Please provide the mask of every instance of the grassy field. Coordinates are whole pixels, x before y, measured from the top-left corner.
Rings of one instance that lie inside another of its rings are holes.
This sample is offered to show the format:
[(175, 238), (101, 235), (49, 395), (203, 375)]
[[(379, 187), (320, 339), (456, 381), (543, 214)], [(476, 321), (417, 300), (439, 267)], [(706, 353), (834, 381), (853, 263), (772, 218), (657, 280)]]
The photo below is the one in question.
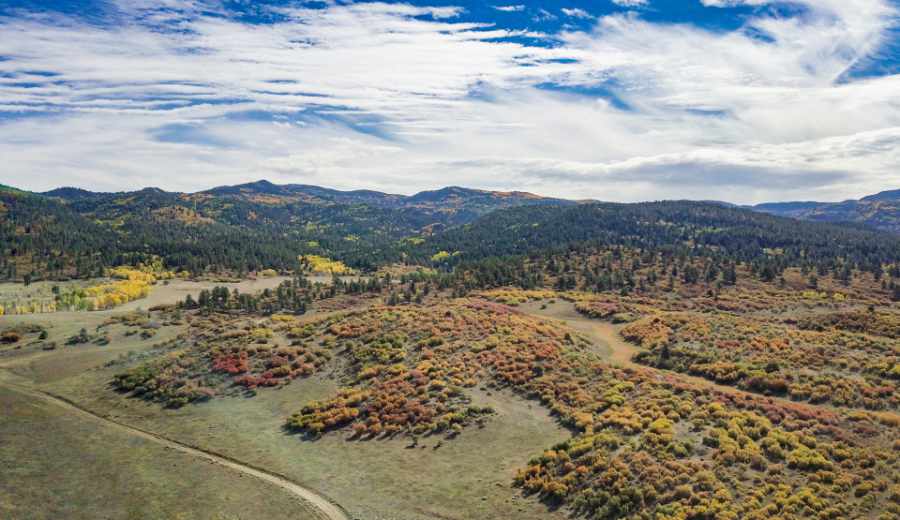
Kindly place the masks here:
[[(117, 312), (113, 311), (99, 312), (64, 312), (32, 315), (0, 316), (0, 329), (29, 325), (38, 325), (46, 331), (48, 337), (42, 341), (20, 342), (26, 344), (9, 346), (0, 351), (0, 365), (17, 374), (41, 384), (74, 376), (114, 359), (125, 353), (146, 350), (160, 343), (176, 337), (183, 327), (160, 325), (151, 338), (143, 339), (138, 332), (139, 328), (122, 324), (115, 324), (104, 327), (101, 334), (96, 329)], [(108, 345), (99, 345), (92, 342), (71, 346), (65, 345), (69, 338), (78, 334), (82, 328), (96, 336), (107, 336), (110, 341)], [(55, 350), (43, 350), (46, 344), (56, 344)]]
[(72, 289), (88, 287), (96, 280), (74, 280), (69, 282), (47, 281), (40, 281), (34, 282), (27, 286), (21, 283), (16, 283), (8, 282), (0, 283), (0, 302), (19, 299), (21, 300), (42, 299), (44, 298), (52, 300), (54, 295), (52, 289), (55, 285), (64, 291)]
[[(198, 281), (174, 280), (167, 282), (160, 282), (153, 286), (150, 295), (146, 298), (130, 302), (115, 309), (117, 311), (127, 311), (141, 309), (148, 309), (156, 305), (173, 304), (184, 300), (190, 294), (195, 300), (202, 289), (210, 290), (218, 286), (226, 287), (231, 291), (236, 289), (242, 293), (252, 293), (266, 289), (274, 289), (290, 277), (276, 276), (274, 277), (264, 277), (236, 282), (219, 282), (211, 280)], [(313, 283), (331, 284), (333, 276), (317, 274), (306, 277)], [(348, 282), (360, 279), (360, 276), (342, 276), (341, 279)]]
[[(283, 431), (284, 418), (309, 400), (327, 397), (336, 387), (329, 373), (295, 382), (281, 390), (263, 389), (255, 399), (225, 398), (172, 411), (137, 399), (125, 399), (108, 386), (111, 378), (123, 365), (105, 366), (125, 355), (138, 356), (184, 331), (184, 325), (160, 326), (151, 340), (130, 333), (135, 327), (119, 323), (103, 328), (111, 340), (108, 345), (63, 346), (67, 338), (84, 328), (91, 332), (111, 317), (126, 313), (119, 309), (112, 311), (0, 317), (0, 328), (37, 323), (49, 333), (46, 340), (58, 343), (57, 350), (45, 351), (38, 344), (1, 352), (0, 363), (8, 374), (63, 396), (111, 419), (271, 470), (312, 489), (346, 508), (354, 518), (407, 520), (489, 518), (562, 518), (534, 499), (523, 498), (512, 486), (513, 473), (530, 457), (570, 436), (542, 407), (504, 393), (474, 390), (474, 404), (493, 407), (498, 413), (483, 429), (472, 429), (450, 442), (430, 437), (410, 449), (408, 439), (352, 441), (334, 435), (311, 442)], [(200, 488), (194, 479), (204, 479), (208, 464), (193, 462), (174, 452), (160, 458), (152, 454), (161, 450), (88, 423), (0, 388), (8, 418), (0, 436), (14, 439), (4, 445), (4, 465), (13, 466), (20, 460), (29, 460), (15, 475), (22, 484), (6, 489), (2, 504), (14, 519), (20, 503), (33, 508), (49, 490), (59, 489), (58, 497), (33, 518), (52, 518), (76, 510), (85, 514), (66, 518), (306, 518), (291, 497), (267, 498), (262, 493), (280, 497), (280, 490), (244, 489), (249, 477), (233, 477), (220, 467)], [(97, 514), (110, 499), (105, 493), (67, 499), (98, 473), (105, 472), (127, 485), (126, 474), (138, 474), (145, 484), (117, 494), (104, 517)], [(161, 287), (159, 298), (180, 298), (192, 286), (173, 284)], [(50, 469), (74, 467), (85, 455), (90, 461), (76, 471), (52, 473)], [(216, 495), (204, 496), (218, 486), (219, 494), (232, 497), (221, 504), (211, 504)], [(255, 512), (235, 505), (238, 500), (263, 508)], [(197, 501), (190, 501), (183, 487), (196, 488)], [(26, 432), (49, 432), (30, 443)], [(165, 484), (149, 493), (146, 487), (156, 479)], [(177, 468), (178, 479), (167, 478), (167, 468)], [(293, 515), (278, 516), (289, 509), (284, 503), (293, 503)]]
[(253, 399), (227, 398), (171, 411), (135, 399), (125, 400), (105, 387), (111, 373), (100, 370), (48, 386), (54, 391), (121, 420), (197, 446), (205, 447), (285, 475), (341, 504), (354, 518), (407, 520), (493, 518), (551, 519), (558, 516), (536, 500), (523, 498), (510, 484), (515, 471), (530, 456), (540, 454), (546, 447), (569, 437), (541, 407), (503, 393), (475, 392), (475, 404), (492, 406), (498, 413), (483, 429), (470, 430), (450, 442), (431, 437), (412, 449), (408, 439), (349, 441), (340, 436), (327, 436), (311, 442), (282, 431), (283, 418), (308, 400), (324, 398), (332, 393), (335, 385), (328, 376), (299, 380), (280, 390), (263, 390)]
[[(252, 293), (266, 289), (274, 289), (290, 277), (280, 276), (243, 280), (238, 282), (209, 280), (195, 281), (179, 279), (160, 281), (152, 287), (149, 296), (121, 305), (110, 311), (115, 313), (124, 311), (145, 310), (158, 305), (174, 304), (183, 300), (190, 294), (195, 300), (203, 289), (210, 290), (217, 286), (221, 286), (244, 293)], [(61, 292), (98, 285), (109, 281), (109, 279), (100, 278), (65, 282), (35, 282), (27, 286), (20, 283), (0, 283), (0, 304), (9, 310), (6, 314), (12, 314), (12, 310), (16, 303), (38, 302), (48, 305), (54, 302), (53, 287), (58, 287)], [(328, 285), (332, 282), (333, 276), (322, 274), (313, 274), (306, 277), (310, 282)], [(340, 276), (344, 282), (357, 281), (366, 277), (354, 276)]]
[(231, 290), (237, 289), (241, 292), (253, 292), (267, 289), (274, 289), (288, 277), (262, 277), (256, 279), (237, 282), (193, 281), (181, 280), (172, 280), (167, 283), (161, 281), (155, 285), (147, 298), (133, 301), (117, 308), (116, 311), (126, 311), (140, 309), (148, 309), (156, 305), (173, 304), (184, 300), (189, 294), (196, 299), (201, 290), (209, 290), (217, 286), (223, 286)]
[[(4, 484), (0, 489), (0, 518), (19, 519), (67, 518), (78, 519), (209, 519), (222, 520), (268, 518), (321, 518), (320, 514), (303, 501), (275, 486), (239, 472), (183, 454), (94, 420), (0, 384), (0, 404), (4, 417), (0, 424), (0, 468)], [(111, 317), (123, 313), (112, 311), (8, 316), (0, 318), (0, 329), (36, 324), (47, 332), (47, 338), (36, 345), (26, 345), (21, 348), (7, 347), (0, 354), (0, 382), (6, 380), (37, 388), (89, 374), (120, 356), (139, 354), (177, 336), (184, 328), (178, 325), (160, 325), (153, 338), (141, 339), (140, 334), (127, 334), (134, 326), (118, 323), (104, 327), (103, 331), (111, 340), (108, 345), (89, 344), (65, 346), (65, 340), (84, 328), (92, 332)], [(51, 341), (60, 345), (54, 350), (44, 350), (39, 346)]]
[(63, 293), (79, 289), (83, 289), (109, 280), (107, 279), (95, 279), (93, 280), (76, 280), (64, 282), (39, 281), (26, 286), (21, 283), (0, 283), (0, 306), (4, 307), (6, 314), (12, 314), (14, 309), (18, 305), (28, 305), (36, 303), (38, 307), (42, 305), (46, 307), (55, 301), (54, 286)]
[(278, 519), (314, 518), (314, 513), (302, 502), (278, 488), (217, 465), (187, 457), (174, 451), (65, 411), (52, 404), (36, 400), (24, 394), (2, 388), (0, 392), (0, 407), (5, 415), (0, 424), (0, 481), (0, 517), (11, 520), (74, 519), (94, 520), (101, 519), (153, 520), (160, 519), (228, 520), (265, 518)]

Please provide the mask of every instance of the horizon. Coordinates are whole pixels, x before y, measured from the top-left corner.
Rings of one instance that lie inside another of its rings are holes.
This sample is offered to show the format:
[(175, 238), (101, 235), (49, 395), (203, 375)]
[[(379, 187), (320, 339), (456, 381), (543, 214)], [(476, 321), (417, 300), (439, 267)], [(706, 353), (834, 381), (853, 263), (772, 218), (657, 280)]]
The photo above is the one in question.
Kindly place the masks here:
[(133, 191), (135, 186), (152, 183), (168, 191), (191, 192), (210, 186), (242, 184), (262, 177), (280, 184), (303, 184), (410, 194), (453, 183), (490, 191), (526, 191), (559, 198), (632, 202), (642, 200), (725, 200), (735, 203), (852, 200), (900, 184), (900, 31), (900, 3), (896, 0), (646, 0), (497, 2), (411, 0), (407, 2), (266, 0), (248, 3), (219, 0), (9, 0), (0, 7), (0, 152), (6, 159), (0, 182), (39, 192), (70, 184), (105, 191)]
[(458, 189), (490, 193), (518, 193), (535, 196), (544, 199), (557, 199), (565, 201), (583, 203), (613, 203), (634, 204), (656, 202), (674, 202), (681, 201), (729, 204), (739, 207), (752, 207), (757, 205), (795, 203), (837, 204), (843, 202), (853, 201), (887, 192), (900, 191), (900, 188), (888, 188), (869, 193), (857, 199), (829, 200), (801, 200), (765, 201), (754, 204), (742, 204), (726, 200), (685, 198), (675, 199), (667, 199), (663, 198), (635, 200), (625, 202), (592, 198), (576, 198), (556, 197), (534, 192), (517, 189), (503, 190), (493, 190), (461, 185), (447, 185), (430, 188), (408, 193), (391, 192), (354, 188), (343, 189), (330, 186), (294, 183), (275, 183), (266, 179), (255, 179), (257, 180), (233, 184), (212, 186), (192, 191), (167, 190), (158, 186), (142, 186), (127, 190), (115, 191), (100, 191), (80, 186), (65, 185), (41, 191), (28, 190), (8, 184), (0, 184), (10, 188), (45, 196), (53, 191), (69, 189), (84, 191), (95, 194), (121, 194), (133, 193), (148, 190), (158, 190), (165, 193), (186, 194), (193, 194), (209, 192), (222, 188), (230, 188), (265, 183), (278, 187), (302, 187), (317, 188), (344, 193), (367, 191), (375, 192), (387, 196), (395, 196), (408, 198), (424, 193), (441, 191), (447, 189)]

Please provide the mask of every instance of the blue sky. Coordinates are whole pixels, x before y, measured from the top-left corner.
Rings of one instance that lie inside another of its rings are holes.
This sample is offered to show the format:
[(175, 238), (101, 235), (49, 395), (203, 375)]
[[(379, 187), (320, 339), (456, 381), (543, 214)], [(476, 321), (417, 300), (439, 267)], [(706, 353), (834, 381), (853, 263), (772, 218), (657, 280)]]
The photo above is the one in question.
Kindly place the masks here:
[(452, 184), (489, 189), (519, 189), (557, 196), (624, 201), (670, 198), (721, 199), (739, 202), (802, 199), (840, 200), (900, 186), (900, 6), (894, 0), (616, 0), (517, 2), (431, 1), (401, 2), (201, 0), (0, 0), (0, 182), (40, 191), (65, 184), (108, 191), (151, 186), (187, 191), (259, 179), (406, 193)]

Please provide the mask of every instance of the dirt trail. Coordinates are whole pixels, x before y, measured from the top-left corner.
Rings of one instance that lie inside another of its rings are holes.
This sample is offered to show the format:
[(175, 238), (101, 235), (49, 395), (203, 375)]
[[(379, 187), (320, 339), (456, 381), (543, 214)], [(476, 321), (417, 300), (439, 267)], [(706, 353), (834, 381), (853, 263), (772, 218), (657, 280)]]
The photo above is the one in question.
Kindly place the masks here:
[(69, 412), (89, 419), (101, 422), (107, 426), (197, 458), (202, 459), (256, 478), (275, 485), (298, 497), (318, 510), (318, 517), (324, 520), (351, 520), (346, 512), (339, 506), (310, 490), (275, 473), (240, 462), (227, 456), (218, 454), (184, 444), (167, 438), (96, 414), (63, 397), (15, 383), (0, 378), (0, 388), (20, 393), (47, 402), (65, 409)]
[(642, 350), (638, 347), (624, 340), (619, 333), (622, 327), (607, 322), (591, 319), (577, 312), (573, 304), (563, 301), (558, 301), (554, 303), (545, 304), (541, 302), (530, 302), (520, 306), (519, 310), (534, 317), (559, 321), (579, 333), (594, 344), (599, 350), (598, 354), (624, 367), (639, 368), (647, 368), (632, 361), (633, 357)]
[[(619, 333), (622, 327), (606, 322), (586, 317), (576, 311), (573, 303), (557, 301), (542, 308), (543, 302), (530, 302), (519, 307), (522, 312), (541, 319), (552, 319), (562, 322), (601, 348), (606, 348), (609, 352), (599, 352), (619, 366), (669, 375), (694, 384), (702, 388), (709, 388), (733, 395), (745, 396), (750, 395), (784, 403), (796, 404), (796, 402), (779, 397), (755, 394), (730, 386), (721, 384), (699, 377), (677, 372), (664, 370), (636, 363), (631, 359), (643, 349), (626, 341)], [(808, 403), (804, 403), (811, 406), (819, 406)]]

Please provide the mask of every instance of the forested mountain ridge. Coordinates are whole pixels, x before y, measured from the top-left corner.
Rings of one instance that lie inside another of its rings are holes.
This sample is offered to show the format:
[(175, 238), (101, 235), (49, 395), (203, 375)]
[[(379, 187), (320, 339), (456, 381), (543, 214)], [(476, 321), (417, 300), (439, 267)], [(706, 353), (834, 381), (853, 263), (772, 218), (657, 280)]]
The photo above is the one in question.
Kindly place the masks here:
[(342, 221), (348, 219), (349, 208), (355, 207), (356, 219), (370, 222), (386, 215), (382, 210), (392, 210), (391, 215), (399, 219), (398, 224), (406, 232), (437, 226), (448, 226), (466, 223), (494, 210), (523, 205), (574, 205), (572, 201), (544, 197), (524, 192), (500, 192), (451, 187), (404, 196), (368, 190), (343, 191), (315, 186), (294, 184), (280, 185), (262, 180), (234, 186), (223, 186), (196, 193), (167, 192), (156, 188), (146, 188), (134, 192), (112, 193), (96, 193), (76, 188), (62, 188), (41, 194), (64, 201), (81, 214), (88, 214), (104, 220), (147, 209), (152, 210), (152, 220), (180, 219), (186, 223), (200, 224), (217, 222), (251, 227), (275, 224), (296, 224), (299, 219)]
[(400, 262), (450, 269), (460, 264), (587, 247), (624, 247), (718, 258), (717, 263), (753, 263), (760, 273), (779, 273), (787, 266), (838, 266), (873, 271), (900, 261), (900, 238), (854, 226), (802, 222), (711, 202), (674, 201), (630, 204), (562, 201), (520, 192), (493, 192), (453, 187), (406, 196), (369, 191), (341, 191), (305, 185), (278, 185), (261, 181), (194, 193), (173, 193), (154, 188), (122, 193), (96, 193), (75, 188), (62, 188), (38, 195), (9, 188), (0, 189), (0, 276), (10, 280), (96, 276), (105, 267), (129, 264), (159, 256), (170, 269), (197, 273), (207, 271), (239, 273), (270, 268), (287, 272), (295, 268), (298, 255), (315, 254), (337, 259), (355, 268), (370, 270), (386, 264)]
[(316, 186), (295, 184), (277, 185), (264, 180), (240, 185), (214, 188), (201, 193), (223, 197), (230, 197), (275, 205), (301, 202), (309, 204), (327, 205), (340, 204), (353, 205), (360, 204), (389, 209), (415, 209), (427, 214), (436, 214), (437, 222), (444, 224), (457, 224), (470, 221), (493, 210), (523, 205), (573, 205), (573, 201), (545, 197), (525, 192), (506, 192), (479, 190), (454, 186), (430, 191), (425, 191), (409, 196), (391, 194), (369, 190), (343, 191)]
[(51, 199), (5, 186), (0, 186), (0, 279), (21, 279), (35, 271), (35, 265), (39, 265), (38, 274), (45, 272), (64, 272), (80, 277), (95, 274), (102, 266), (114, 263), (116, 236), (111, 230), (80, 215), (70, 208)]
[(570, 207), (520, 207), (494, 212), (472, 223), (429, 237), (408, 250), (408, 258), (421, 263), (426, 257), (437, 258), (450, 265), (482, 261), (487, 258), (526, 256), (539, 252), (559, 252), (597, 248), (622, 247), (671, 255), (708, 257), (719, 263), (742, 263), (753, 266), (762, 277), (773, 279), (788, 266), (804, 266), (825, 269), (857, 269), (879, 273), (885, 266), (900, 261), (900, 238), (886, 233), (850, 226), (800, 221), (712, 203), (685, 201), (665, 201), (633, 204), (591, 203)]
[(777, 215), (805, 220), (825, 222), (849, 222), (862, 224), (875, 229), (900, 234), (900, 190), (888, 190), (856, 200), (848, 200), (840, 202), (825, 202), (805, 201), (758, 204), (749, 208), (754, 210)]
[(276, 185), (265, 180), (236, 186), (226, 186), (195, 193), (167, 192), (157, 188), (145, 188), (134, 192), (100, 193), (67, 186), (40, 194), (2, 187), (2, 250), (0, 254), (0, 276), (7, 279), (81, 277), (101, 272), (103, 266), (132, 262), (151, 256), (161, 256), (170, 268), (198, 272), (209, 268), (237, 272), (267, 268), (292, 269), (299, 254), (322, 254), (342, 258), (355, 267), (366, 269), (400, 258), (397, 244), (405, 238), (423, 236), (470, 221), (491, 211), (521, 204), (570, 205), (575, 203), (520, 192), (504, 193), (453, 187), (406, 196), (364, 190), (342, 191), (307, 185)]

